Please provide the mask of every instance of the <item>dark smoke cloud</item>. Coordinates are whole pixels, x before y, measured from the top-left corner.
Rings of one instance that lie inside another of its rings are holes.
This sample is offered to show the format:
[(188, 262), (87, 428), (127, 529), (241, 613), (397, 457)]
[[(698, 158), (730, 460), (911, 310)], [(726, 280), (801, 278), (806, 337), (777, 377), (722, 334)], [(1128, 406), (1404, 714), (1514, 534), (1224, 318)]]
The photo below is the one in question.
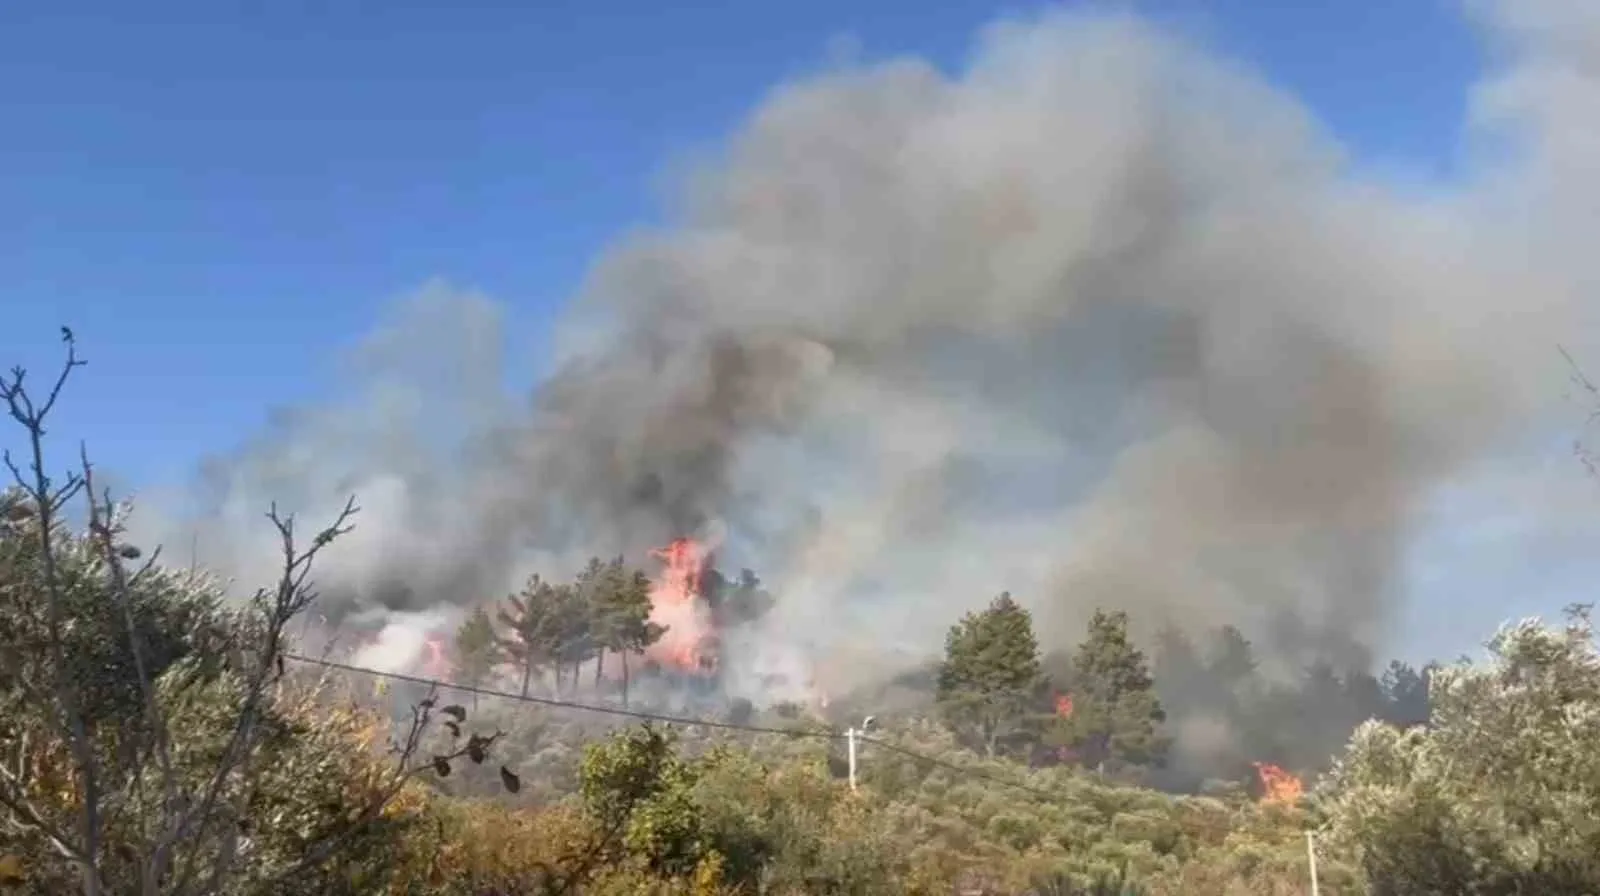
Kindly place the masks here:
[[(367, 511), (322, 575), (333, 604), (417, 611), (496, 598), (533, 570), (563, 576), (590, 553), (639, 552), (678, 534), (725, 526), (736, 561), (758, 569), (782, 601), (765, 629), (748, 634), (746, 649), (819, 646), (833, 652), (824, 674), (857, 677), (871, 660), (929, 649), (954, 617), (1007, 587), (1034, 606), (1048, 642), (1067, 643), (1095, 604), (1125, 606), (1141, 620), (1245, 627), (1269, 655), (1362, 663), (1404, 599), (1400, 569), (1420, 506), (1437, 490), (1544, 423), (1561, 381), (1557, 341), (1582, 349), (1580, 289), (1594, 281), (1593, 253), (1568, 233), (1596, 215), (1600, 25), (1558, 3), (1474, 7), (1503, 50), (1503, 70), (1475, 93), (1473, 126), (1509, 149), (1450, 190), (1407, 190), (1365, 176), (1291, 96), (1131, 16), (1058, 13), (990, 28), (960, 78), (911, 59), (827, 72), (776, 91), (721, 155), (688, 180), (673, 225), (620, 243), (600, 259), (563, 332), (563, 362), (527, 404), (502, 395), (498, 319), (491, 301), (431, 287), (365, 350), (348, 400), (298, 412), (214, 467), (201, 559), (248, 578), (263, 572), (258, 511), (270, 498), (324, 515), (353, 489)], [(188, 532), (159, 513), (150, 525)]]

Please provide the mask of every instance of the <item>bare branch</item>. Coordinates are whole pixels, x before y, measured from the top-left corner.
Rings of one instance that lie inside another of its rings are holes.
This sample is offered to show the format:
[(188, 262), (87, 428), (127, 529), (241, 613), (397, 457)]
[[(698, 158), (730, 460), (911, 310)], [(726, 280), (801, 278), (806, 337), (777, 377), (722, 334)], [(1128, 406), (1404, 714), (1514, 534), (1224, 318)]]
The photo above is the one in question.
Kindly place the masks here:
[(71, 476), (61, 489), (55, 489), (45, 470), (44, 439), (48, 418), (73, 371), (86, 363), (76, 356), (75, 342), (69, 330), (62, 328), (68, 355), (43, 404), (37, 404), (26, 388), (26, 370), (14, 367), (10, 381), (0, 383), (0, 395), (11, 417), (28, 433), (32, 477), (25, 476), (7, 452), (3, 461), (35, 507), (40, 540), (39, 547), (47, 606), (48, 648), (54, 670), (55, 698), (52, 710), (62, 716), (82, 793), (80, 832), (82, 844), (78, 857), (85, 896), (99, 896), (103, 889), (97, 863), (102, 829), (100, 780), (87, 726), (72, 680), (63, 642), (64, 601), (55, 547), (56, 514), (63, 496), (75, 493), (77, 485)]
[[(89, 460), (86, 447), (80, 444), (81, 481), (88, 495), (89, 531), (107, 568), (112, 599), (120, 606), (140, 695), (142, 709), (152, 742), (151, 749), (157, 761), (161, 804), (166, 808), (180, 804), (179, 784), (172, 760), (166, 720), (157, 703), (155, 686), (133, 610), (134, 598), (116, 539), (121, 533), (109, 490), (104, 491), (103, 504), (95, 500), (93, 464)], [(144, 891), (152, 896), (164, 876), (178, 833), (176, 825), (169, 824), (157, 836), (142, 877)], [(135, 773), (131, 782), (141, 787), (143, 776)]]
[[(144, 638), (138, 587), (158, 567), (159, 545), (146, 557), (125, 542), (121, 506), (99, 485), (86, 446), (79, 445), (79, 469), (55, 481), (45, 471), (44, 438), (49, 418), (74, 370), (83, 365), (69, 331), (64, 331), (68, 358), (44, 395), (30, 394), (27, 372), (18, 368), (0, 382), (6, 413), (28, 433), (29, 457), (0, 456), (28, 504), (22, 524), (38, 527), (39, 584), (23, 597), (44, 611), (41, 663), (53, 672), (38, 676), (17, 675), (19, 693), (44, 708), (53, 727), (47, 742), (70, 751), (78, 830), (29, 801), (27, 732), (9, 741), (0, 769), (0, 808), (9, 811), (9, 823), (30, 830), (78, 868), (85, 896), (101, 896), (108, 886), (101, 867), (108, 829), (121, 829), (131, 814), (141, 834), (140, 855), (117, 854), (137, 864), (138, 890), (146, 896), (197, 896), (225, 890), (241, 859), (241, 830), (231, 820), (236, 801), (249, 799), (256, 766), (267, 743), (269, 714), (281, 696), (288, 625), (318, 598), (311, 579), (320, 551), (351, 530), (360, 509), (352, 496), (331, 523), (307, 539), (298, 530), (296, 518), (272, 505), (267, 516), (278, 536), (282, 559), (276, 583), (257, 592), (240, 622), (221, 633), (230, 685), (239, 687), (221, 738), (220, 752), (197, 782), (186, 782), (175, 741), (179, 734), (166, 706), (168, 682)], [(85, 712), (87, 693), (75, 676), (67, 612), (78, 575), (79, 546), (88, 548), (127, 638), (142, 721), (131, 738), (117, 738), (117, 759), (101, 769)], [(431, 699), (416, 709), (389, 772), (374, 772), (370, 791), (357, 812), (313, 844), (283, 876), (289, 878), (325, 863), (380, 818), (384, 809), (412, 779), (436, 765), (484, 750), (503, 735), (479, 738), (440, 757), (417, 761), (434, 710)], [(82, 494), (87, 497), (87, 535), (66, 555), (60, 521), (68, 502)], [(170, 682), (176, 695), (206, 678), (202, 665), (180, 673)], [(10, 756), (20, 748), (15, 772)]]

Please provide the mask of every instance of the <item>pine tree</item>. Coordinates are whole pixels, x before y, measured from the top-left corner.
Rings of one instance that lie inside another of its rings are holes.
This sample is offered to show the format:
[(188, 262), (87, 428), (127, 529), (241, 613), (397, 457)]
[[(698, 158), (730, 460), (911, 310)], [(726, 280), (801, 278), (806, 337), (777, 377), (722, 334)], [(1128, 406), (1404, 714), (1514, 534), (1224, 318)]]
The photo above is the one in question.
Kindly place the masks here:
[(604, 659), (607, 652), (615, 654), (620, 664), (622, 701), (627, 704), (631, 673), (628, 657), (642, 651), (661, 637), (665, 629), (649, 621), (652, 606), (650, 580), (643, 571), (630, 570), (621, 556), (603, 564), (593, 560), (582, 579), (590, 619), (589, 637), (596, 661), (596, 684), (602, 679)]
[(1166, 625), (1156, 635), (1153, 662), (1153, 677), (1161, 688), (1169, 687), (1189, 691), (1206, 672), (1206, 668), (1192, 639), (1182, 630), (1172, 625)]
[[(1211, 689), (1209, 710), (1226, 719), (1239, 731), (1252, 730), (1260, 725), (1253, 717), (1259, 713), (1263, 695), (1263, 685), (1257, 674), (1258, 664), (1252, 643), (1233, 625), (1224, 625), (1216, 631), (1208, 653), (1203, 674)], [(1254, 740), (1259, 744), (1266, 740)]]
[(583, 573), (577, 583), (554, 586), (552, 593), (551, 626), (551, 641), (550, 646), (558, 694), (566, 682), (571, 690), (577, 687), (581, 666), (594, 656), (593, 623), (592, 609), (585, 593), (586, 584)]
[(555, 648), (559, 635), (556, 616), (558, 597), (555, 588), (535, 573), (519, 593), (508, 597), (505, 606), (498, 613), (499, 621), (509, 632), (497, 640), (502, 652), (521, 671), (521, 695), (527, 697), (533, 678), (557, 659)]
[(625, 700), (629, 674), (628, 656), (653, 642), (660, 635), (647, 628), (651, 607), (649, 578), (642, 572), (630, 570), (621, 556), (601, 565), (594, 560), (586, 572), (586, 591), (591, 619), (591, 636), (596, 660), (595, 678), (597, 687), (602, 679), (606, 652), (614, 653), (621, 664)]
[(1429, 696), (1428, 673), (1432, 670), (1426, 669), (1420, 674), (1411, 666), (1398, 660), (1392, 662), (1384, 674), (1381, 683), (1387, 705), (1385, 719), (1404, 728), (1426, 723), (1429, 717)]
[(945, 657), (937, 677), (938, 706), (949, 728), (970, 745), (983, 749), (987, 755), (1025, 747), (1039, 724), (1035, 709), (1043, 684), (1037, 640), (1032, 629), (1031, 615), (1007, 593), (1002, 593), (984, 611), (966, 614), (947, 634)]
[(1254, 675), (1258, 665), (1251, 644), (1237, 628), (1231, 625), (1223, 625), (1216, 633), (1207, 658), (1207, 670), (1227, 692), (1233, 693), (1245, 686)]
[(1087, 765), (1103, 769), (1108, 762), (1139, 765), (1157, 764), (1164, 759), (1169, 741), (1157, 730), (1166, 717), (1157, 697), (1145, 657), (1130, 641), (1126, 613), (1096, 610), (1090, 622), (1087, 639), (1080, 645), (1074, 658), (1072, 688), (1074, 710), (1070, 716), (1056, 720), (1049, 737), (1053, 744), (1069, 748)]
[(614, 650), (610, 629), (612, 623), (609, 617), (624, 567), (621, 557), (604, 564), (597, 557), (592, 559), (579, 580), (579, 590), (587, 606), (590, 619), (590, 635), (595, 663), (594, 683), (597, 690), (602, 686), (606, 654), (608, 650)]
[[(472, 612), (457, 630), (454, 640), (454, 668), (452, 676), (456, 682), (474, 688), (483, 687), (492, 675), (494, 669), (505, 659), (492, 619), (486, 609), (479, 607)], [(474, 708), (477, 703), (477, 695), (473, 694)]]
[(629, 655), (641, 653), (661, 639), (667, 628), (650, 620), (652, 606), (650, 578), (640, 570), (623, 577), (621, 586), (616, 590), (611, 607), (609, 636), (621, 660), (623, 705), (627, 707), (630, 681)]

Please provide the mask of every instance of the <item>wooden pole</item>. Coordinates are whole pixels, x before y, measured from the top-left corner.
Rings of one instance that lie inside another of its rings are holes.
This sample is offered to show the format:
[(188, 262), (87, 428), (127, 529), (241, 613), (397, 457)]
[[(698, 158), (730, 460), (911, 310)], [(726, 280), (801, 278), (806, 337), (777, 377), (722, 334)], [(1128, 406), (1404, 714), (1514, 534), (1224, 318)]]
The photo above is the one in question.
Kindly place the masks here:
[(1319, 896), (1319, 888), (1314, 833), (1310, 831), (1305, 831), (1310, 874), (1310, 890), (1311, 896)]

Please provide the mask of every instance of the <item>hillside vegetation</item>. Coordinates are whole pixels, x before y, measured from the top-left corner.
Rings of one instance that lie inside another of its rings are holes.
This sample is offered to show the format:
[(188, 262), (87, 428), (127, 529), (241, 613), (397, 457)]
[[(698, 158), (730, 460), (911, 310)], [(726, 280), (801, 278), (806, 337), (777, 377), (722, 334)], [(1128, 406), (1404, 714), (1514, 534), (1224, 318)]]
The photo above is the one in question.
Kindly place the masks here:
[[(1415, 670), (1396, 664), (1382, 677), (1317, 665), (1292, 684), (1268, 682), (1238, 631), (1222, 627), (1206, 645), (1163, 632), (1148, 657), (1115, 607), (1095, 613), (1079, 646), (1039, 645), (1026, 609), (1002, 594), (952, 624), (943, 660), (860, 742), (858, 787), (849, 787), (840, 721), (853, 720), (880, 695), (854, 695), (819, 718), (796, 706), (730, 706), (709, 725), (646, 721), (464, 692), (410, 693), (402, 681), (374, 700), (375, 682), (292, 659), (291, 624), (315, 608), (314, 563), (358, 517), (353, 512), (313, 532), (272, 513), (284, 556), (281, 576), (240, 606), (204, 573), (169, 569), (123, 540), (125, 511), (96, 488), (91, 467), (51, 480), (39, 437), (55, 393), (31, 395), (16, 382), (3, 392), (33, 456), (12, 456), (17, 485), (0, 497), (0, 882), (6, 892), (55, 894), (636, 894), (1303, 894), (1310, 888), (1306, 832), (1315, 832), (1319, 883), (1325, 894), (1600, 894), (1600, 658), (1586, 608), (1573, 607), (1565, 624), (1513, 623), (1492, 639), (1488, 660)], [(531, 656), (557, 669), (601, 660), (558, 648), (581, 627), (508, 628), (538, 610), (526, 602), (503, 615), (474, 616), (458, 638), (457, 664), (481, 681), (500, 662), (493, 650), (520, 643), (525, 693), (532, 693)], [(652, 637), (640, 620), (636, 577), (617, 569), (606, 597), (609, 643), (628, 656)], [(1181, 734), (1206, 719), (1234, 734), (1198, 751)], [(1260, 762), (1315, 779), (1303, 794)]]

